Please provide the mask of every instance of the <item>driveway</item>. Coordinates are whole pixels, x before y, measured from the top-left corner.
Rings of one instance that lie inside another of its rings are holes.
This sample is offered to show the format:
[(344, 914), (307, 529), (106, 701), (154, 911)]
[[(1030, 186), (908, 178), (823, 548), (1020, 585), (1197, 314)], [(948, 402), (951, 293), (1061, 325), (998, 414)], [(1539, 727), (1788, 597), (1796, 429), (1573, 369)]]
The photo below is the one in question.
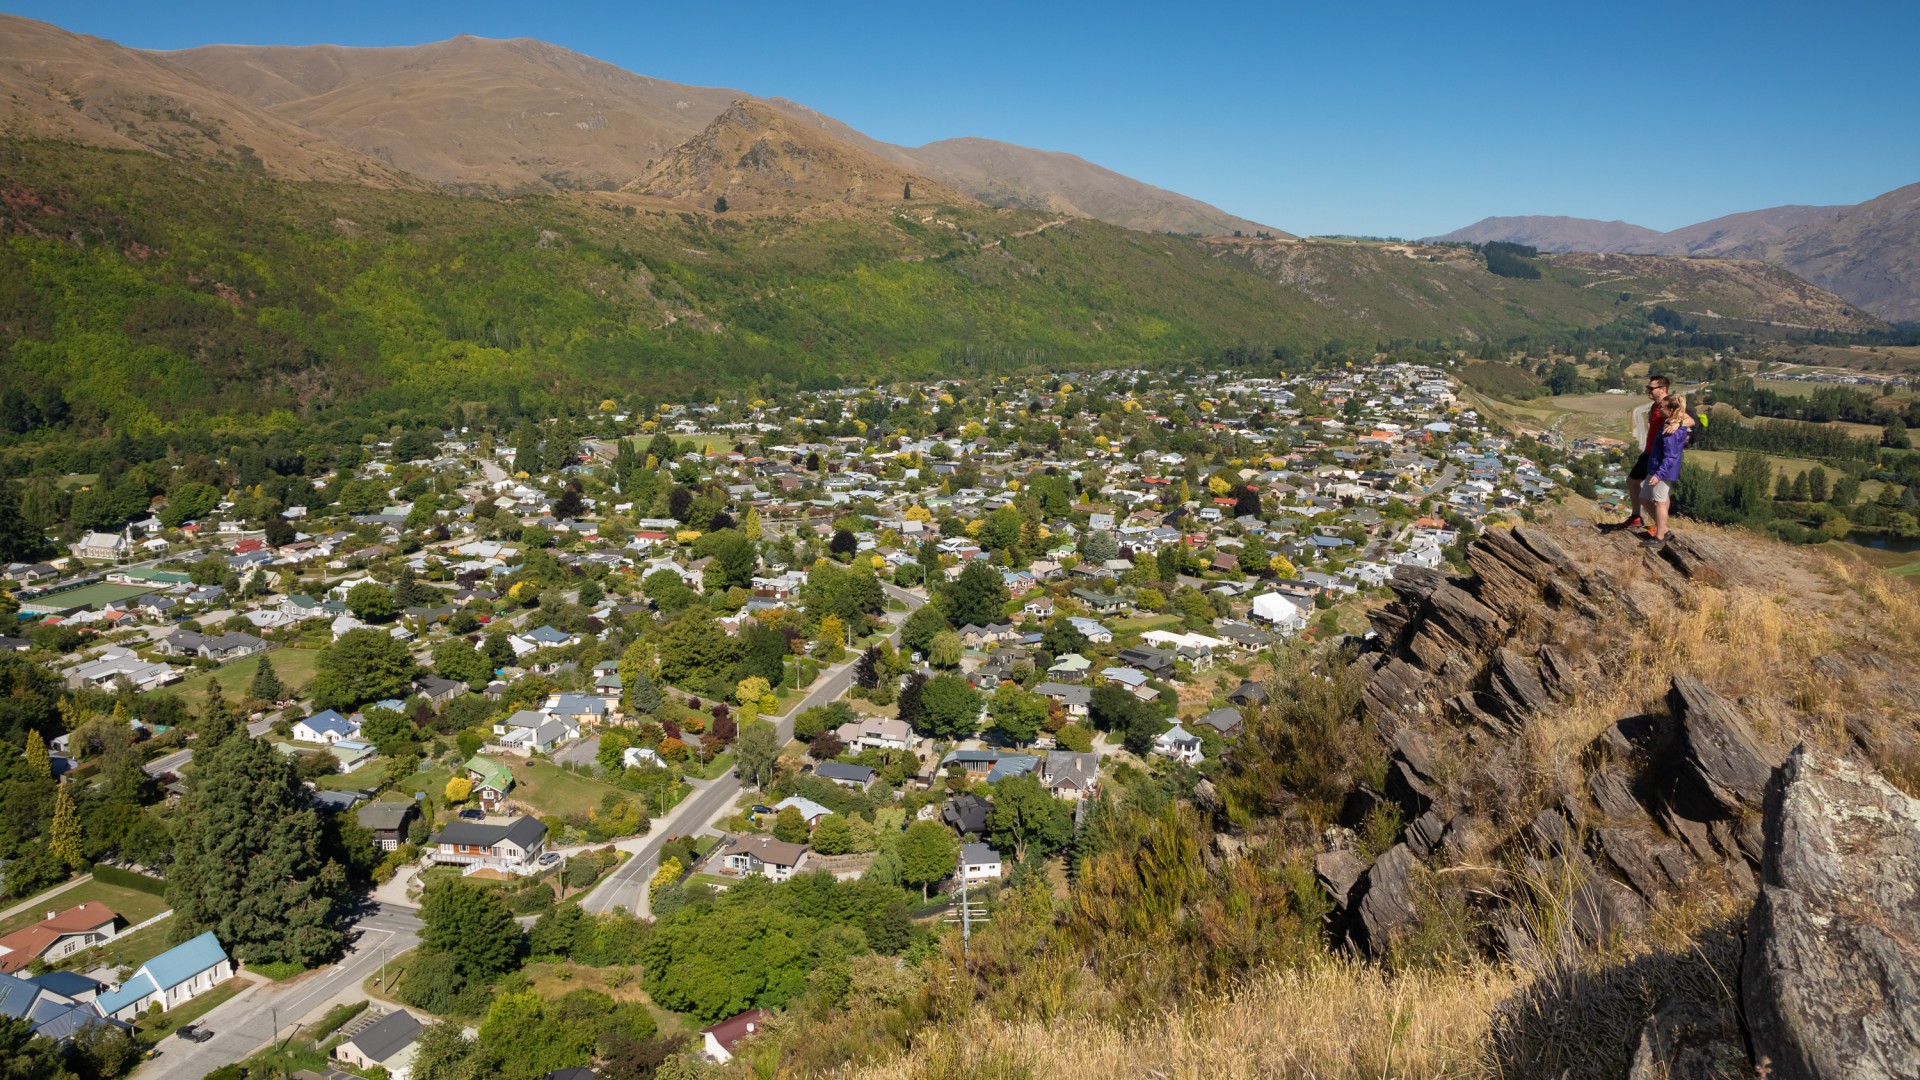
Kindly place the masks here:
[(550, 757), (554, 763), (562, 765), (572, 764), (584, 767), (595, 764), (601, 737), (597, 734), (592, 734), (553, 751)]
[(360, 935), (340, 961), (283, 983), (273, 983), (252, 975), (255, 984), (207, 1013), (198, 1024), (215, 1035), (202, 1044), (171, 1036), (161, 1043), (159, 1056), (141, 1065), (132, 1075), (141, 1080), (198, 1080), (219, 1066), (242, 1060), (279, 1038), (296, 1036), (298, 1027), (333, 1005), (366, 998), (360, 984), (387, 961), (416, 946), (422, 924), (411, 909), (378, 903), (350, 925)]
[[(650, 914), (649, 883), (658, 863), (660, 850), (670, 836), (698, 833), (732, 808), (743, 787), (739, 777), (731, 772), (694, 790), (665, 816), (655, 819), (648, 835), (617, 842), (615, 846), (634, 855), (580, 901), (586, 911), (601, 913), (620, 907), (643, 918)], [(783, 747), (791, 740), (794, 718), (803, 710), (836, 701), (853, 685), (854, 658), (825, 670), (817, 685), (775, 723), (778, 739)], [(888, 640), (899, 646), (898, 624), (910, 613), (926, 603), (925, 598), (890, 585), (885, 587), (888, 595), (907, 604), (908, 612), (888, 614), (895, 627)]]

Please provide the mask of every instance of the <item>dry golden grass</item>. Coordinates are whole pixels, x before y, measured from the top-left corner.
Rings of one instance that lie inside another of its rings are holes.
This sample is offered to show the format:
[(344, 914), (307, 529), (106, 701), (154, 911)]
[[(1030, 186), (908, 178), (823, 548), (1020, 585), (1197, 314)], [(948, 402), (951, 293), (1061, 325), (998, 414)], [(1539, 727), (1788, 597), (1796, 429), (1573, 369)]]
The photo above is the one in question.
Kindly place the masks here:
[(1033, 1077), (1063, 1080), (1116, 1080), (1123, 1077), (1208, 1080), (1270, 1078), (1491, 1077), (1484, 1050), (1493, 1008), (1517, 990), (1516, 979), (1489, 965), (1388, 976), (1375, 966), (1328, 961), (1304, 968), (1272, 971), (1247, 981), (1233, 994), (1194, 1009), (1143, 1017), (1126, 1030), (1095, 1024), (1006, 1023), (979, 1014), (960, 1027), (929, 1028), (918, 1037), (914, 1054), (846, 1074), (859, 1080)]

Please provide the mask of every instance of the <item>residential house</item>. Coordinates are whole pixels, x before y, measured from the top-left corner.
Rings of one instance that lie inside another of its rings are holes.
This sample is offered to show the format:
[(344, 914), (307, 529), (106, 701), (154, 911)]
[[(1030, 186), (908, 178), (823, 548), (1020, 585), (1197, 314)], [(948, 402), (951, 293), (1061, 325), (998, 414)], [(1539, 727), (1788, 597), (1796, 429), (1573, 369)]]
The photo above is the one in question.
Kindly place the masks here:
[(803, 797), (791, 796), (780, 801), (772, 806), (776, 814), (790, 807), (796, 809), (811, 830), (820, 820), (832, 813), (830, 808)]
[(978, 842), (963, 844), (961, 854), (960, 872), (963, 882), (970, 885), (998, 879), (1002, 876), (1003, 866), (1000, 854), (988, 845)]
[(233, 965), (212, 931), (207, 931), (148, 960), (119, 986), (100, 995), (95, 1001), (101, 1013), (115, 1019), (130, 1022), (156, 1004), (163, 1010), (172, 1009), (212, 989), (234, 975)]
[(129, 1025), (121, 1020), (104, 1017), (95, 999), (87, 996), (97, 992), (98, 984), (67, 972), (55, 972), (29, 979), (0, 972), (0, 1017), (22, 1021), (33, 1036), (45, 1038), (62, 1045), (88, 1025), (104, 1024), (130, 1031)]
[(721, 861), (723, 870), (741, 876), (760, 874), (774, 881), (785, 881), (806, 865), (810, 853), (804, 845), (783, 842), (764, 835), (736, 837), (725, 849)]
[(359, 724), (330, 708), (296, 722), (292, 725), (291, 734), (296, 741), (330, 746), (342, 740), (354, 738), (358, 734)]
[(579, 736), (579, 726), (570, 719), (551, 716), (543, 711), (519, 710), (505, 721), (492, 725), (498, 745), (521, 754), (548, 753), (554, 746)]
[(353, 1069), (364, 1071), (374, 1067), (381, 1067), (392, 1080), (409, 1080), (419, 1037), (425, 1028), (406, 1010), (397, 1010), (360, 1030), (332, 1049), (332, 1057)]
[(1129, 602), (1116, 594), (1097, 592), (1082, 588), (1076, 588), (1071, 591), (1071, 595), (1096, 614), (1106, 615), (1119, 613), (1127, 608)]
[(444, 706), (454, 699), (467, 693), (469, 688), (464, 682), (446, 679), (435, 676), (423, 676), (415, 681), (415, 688), (421, 696), (425, 697), (436, 707)]
[(1262, 624), (1283, 632), (1296, 632), (1304, 628), (1307, 620), (1301, 608), (1290, 599), (1277, 591), (1256, 596), (1253, 601), (1250, 617), (1255, 623)]
[(38, 959), (51, 964), (74, 953), (112, 939), (115, 935), (118, 917), (105, 903), (90, 901), (61, 912), (48, 911), (44, 919), (0, 938), (0, 972), (15, 973)]
[(1069, 618), (1069, 624), (1091, 644), (1107, 644), (1113, 640), (1113, 633), (1095, 620), (1075, 616)]
[(465, 763), (467, 776), (473, 785), (471, 795), (479, 804), (482, 810), (490, 813), (499, 809), (505, 802), (515, 783), (511, 770), (506, 764), (475, 755)]
[(942, 772), (956, 764), (962, 767), (970, 781), (986, 780), (991, 783), (1012, 776), (1022, 775), (1038, 767), (1039, 759), (1035, 755), (988, 749), (957, 749), (950, 752), (941, 759), (939, 767)]
[(181, 679), (178, 671), (170, 665), (145, 661), (129, 651), (113, 646), (95, 658), (67, 670), (65, 677), (66, 686), (73, 689), (115, 689), (122, 680), (142, 691), (150, 691)]
[(970, 792), (949, 799), (941, 811), (941, 820), (961, 836), (972, 835), (985, 835), (987, 818), (992, 805), (985, 799)]
[(769, 1015), (766, 1010), (754, 1009), (742, 1013), (702, 1030), (703, 1049), (707, 1057), (718, 1063), (723, 1064), (731, 1060), (733, 1049), (738, 1042), (756, 1033), (764, 1024)]
[(910, 750), (914, 742), (913, 730), (906, 722), (891, 718), (867, 718), (863, 717), (842, 725), (835, 730), (835, 735), (848, 750), (854, 752), (871, 749), (888, 750)]
[(1036, 685), (1033, 692), (1058, 702), (1067, 716), (1082, 717), (1088, 715), (1092, 690), (1087, 686), (1048, 681)]
[(1153, 752), (1160, 755), (1187, 765), (1197, 765), (1202, 759), (1201, 740), (1177, 724), (1173, 728), (1154, 739)]
[(405, 842), (410, 824), (420, 816), (416, 802), (408, 800), (371, 802), (359, 807), (356, 816), (360, 825), (372, 832), (375, 845), (382, 850), (393, 851)]
[(1164, 680), (1172, 678), (1174, 674), (1175, 654), (1164, 650), (1144, 647), (1132, 647), (1120, 651), (1117, 658), (1125, 664), (1143, 670), (1151, 677)]
[(1227, 695), (1227, 700), (1238, 706), (1247, 706), (1263, 704), (1267, 699), (1268, 695), (1263, 685), (1250, 681), (1243, 681), (1238, 687)]
[(869, 767), (833, 761), (820, 763), (815, 769), (815, 775), (839, 785), (857, 790), (866, 790), (878, 775), (877, 771)]
[(1244, 724), (1243, 715), (1238, 708), (1224, 707), (1210, 712), (1195, 721), (1196, 726), (1203, 725), (1212, 728), (1223, 736), (1231, 738), (1240, 732)]
[(1078, 653), (1066, 653), (1056, 659), (1046, 672), (1050, 680), (1058, 682), (1076, 683), (1082, 680), (1091, 669), (1092, 661)]
[(504, 823), (490, 824), (460, 820), (451, 822), (429, 840), (437, 849), (428, 854), (432, 863), (482, 867), (514, 873), (528, 873), (534, 870), (543, 851), (547, 830), (544, 824), (532, 817), (518, 817)]
[(573, 693), (552, 695), (545, 706), (545, 711), (553, 717), (571, 722), (577, 728), (596, 728), (607, 719), (610, 709), (608, 700), (603, 696)]
[(1076, 801), (1093, 796), (1098, 790), (1100, 757), (1097, 753), (1055, 750), (1048, 753), (1042, 767), (1042, 779), (1045, 786), (1055, 797)]

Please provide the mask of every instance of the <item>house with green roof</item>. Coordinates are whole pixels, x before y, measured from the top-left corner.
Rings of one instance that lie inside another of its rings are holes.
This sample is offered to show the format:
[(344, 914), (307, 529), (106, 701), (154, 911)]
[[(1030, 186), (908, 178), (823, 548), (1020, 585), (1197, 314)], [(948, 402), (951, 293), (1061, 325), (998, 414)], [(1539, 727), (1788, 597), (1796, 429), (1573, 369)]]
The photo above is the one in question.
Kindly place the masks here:
[(101, 1013), (115, 1019), (130, 1022), (157, 1003), (162, 1009), (172, 1009), (212, 989), (235, 974), (232, 963), (212, 931), (207, 931), (148, 960), (118, 987), (99, 995), (96, 1000)]
[(499, 809), (514, 786), (514, 781), (510, 768), (505, 764), (475, 754), (466, 764), (467, 775), (474, 785), (472, 794), (479, 802), (482, 809), (489, 812)]

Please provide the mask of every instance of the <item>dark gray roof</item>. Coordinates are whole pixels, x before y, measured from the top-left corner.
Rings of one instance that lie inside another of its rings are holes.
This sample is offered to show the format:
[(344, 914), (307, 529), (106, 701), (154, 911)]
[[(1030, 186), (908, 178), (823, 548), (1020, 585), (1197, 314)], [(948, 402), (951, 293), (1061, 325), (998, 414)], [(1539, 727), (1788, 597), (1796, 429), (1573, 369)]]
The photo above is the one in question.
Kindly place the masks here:
[(976, 865), (1001, 861), (1001, 855), (986, 843), (969, 843), (962, 846), (962, 861), (969, 865)]
[(461, 821), (451, 822), (431, 838), (433, 842), (485, 847), (490, 847), (504, 840), (510, 841), (523, 848), (528, 848), (542, 839), (546, 833), (546, 826), (533, 817), (521, 817), (504, 824), (490, 824)]
[(398, 829), (410, 814), (416, 812), (415, 804), (409, 801), (383, 801), (367, 803), (358, 809), (357, 816), (359, 824), (367, 828), (377, 830), (389, 830)]
[(404, 1009), (388, 1015), (359, 1033), (350, 1040), (370, 1061), (383, 1062), (416, 1040), (423, 1029), (422, 1025)]
[(848, 780), (864, 784), (869, 782), (877, 775), (876, 770), (866, 766), (831, 761), (820, 764), (815, 771), (816, 776), (832, 780)]

